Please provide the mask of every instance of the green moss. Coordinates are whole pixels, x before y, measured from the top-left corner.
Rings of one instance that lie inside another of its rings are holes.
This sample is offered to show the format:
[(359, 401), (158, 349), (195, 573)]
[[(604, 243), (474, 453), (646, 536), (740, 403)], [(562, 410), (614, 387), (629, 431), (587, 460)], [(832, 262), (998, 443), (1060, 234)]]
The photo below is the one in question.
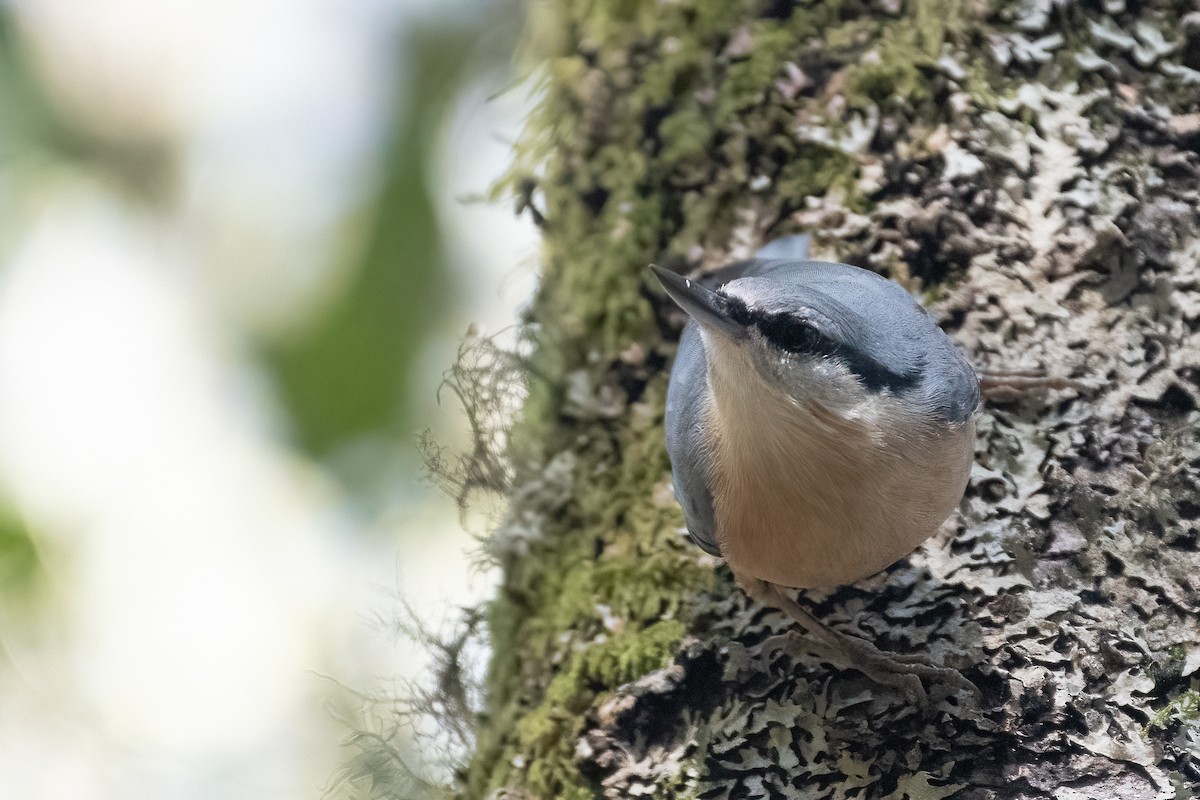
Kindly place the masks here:
[[(642, 292), (648, 274), (645, 268), (652, 262), (654, 249), (648, 242), (657, 232), (660, 213), (659, 200), (654, 197), (640, 197), (623, 192), (608, 199), (612, 206), (603, 213), (602, 232), (583, 236), (562, 254), (553, 296), (546, 296), (543, 311), (559, 322), (562, 332), (577, 349), (577, 360), (612, 360), (632, 342), (645, 339), (652, 323), (651, 307)], [(611, 269), (614, 262), (624, 265), (622, 270)]]
[(963, 5), (956, 0), (914, 0), (910, 5), (912, 13), (901, 17), (885, 25), (880, 32), (874, 58), (865, 59), (852, 68), (850, 78), (851, 95), (860, 95), (872, 103), (885, 104), (896, 96), (914, 105), (928, 101), (931, 96), (928, 72), (936, 63), (948, 38), (959, 33), (963, 23)]
[(936, 60), (941, 54), (943, 44), (950, 35), (958, 32), (962, 24), (963, 4), (957, 0), (912, 0), (913, 14), (910, 18), (912, 27), (915, 28), (915, 40), (925, 58)]
[[(1146, 667), (1147, 676), (1154, 680), (1157, 686), (1164, 687), (1174, 684), (1179, 680), (1186, 663), (1187, 653), (1187, 647), (1183, 644), (1176, 644), (1167, 650), (1166, 657), (1160, 660), (1148, 660)], [(1169, 521), (1165, 520), (1161, 524), (1169, 524)], [(1167, 508), (1170, 508), (1168, 500)]]
[(781, 73), (784, 62), (797, 51), (800, 43), (792, 30), (764, 20), (749, 27), (749, 35), (753, 43), (746, 57), (729, 65), (725, 78), (720, 87), (715, 107), (715, 118), (718, 125), (728, 124), (735, 116), (748, 108), (762, 103), (771, 89), (776, 78)]
[(982, 110), (994, 110), (1003, 92), (1008, 85), (1015, 83), (1015, 79), (1007, 76), (993, 61), (979, 59), (963, 65), (967, 75), (963, 86), (977, 107)]
[(1153, 730), (1165, 728), (1176, 722), (1184, 722), (1193, 723), (1200, 722), (1200, 689), (1193, 680), (1193, 685), (1155, 713), (1145, 728), (1147, 735)]
[(854, 160), (844, 153), (813, 143), (803, 143), (798, 147), (795, 157), (789, 160), (778, 180), (777, 189), (783, 196), (799, 198), (822, 195), (836, 185), (849, 191), (853, 190), (853, 180), (857, 170)]
[[(585, 456), (579, 466), (579, 491), (532, 551), (507, 563), (505, 590), (488, 611), (494, 649), (488, 681), (489, 715), (467, 780), (466, 795), (477, 798), (502, 785), (521, 785), (540, 797), (594, 796), (574, 766), (574, 749), (587, 709), (618, 686), (669, 663), (686, 631), (685, 612), (689, 597), (712, 586), (715, 575), (682, 546), (675, 531), (682, 521), (678, 507), (660, 507), (653, 502), (654, 486), (666, 478), (669, 467), (661, 437), (661, 413), (632, 416), (616, 437), (595, 430), (596, 439), (576, 449)], [(660, 378), (647, 387), (644, 408), (661, 410), (666, 385)]]
[(523, 782), (535, 794), (551, 792), (552, 796), (577, 780), (573, 764), (574, 743), (582, 732), (585, 713), (597, 696), (669, 663), (685, 633), (684, 625), (674, 620), (663, 620), (639, 630), (626, 630), (608, 639), (601, 639), (575, 653), (549, 684), (540, 704), (515, 725), (515, 750), (526, 755), (532, 766)]
[(664, 119), (660, 127), (659, 134), (663, 144), (660, 156), (664, 162), (674, 163), (689, 157), (703, 155), (709, 150), (715, 128), (706, 116), (696, 106), (688, 106), (670, 115)]

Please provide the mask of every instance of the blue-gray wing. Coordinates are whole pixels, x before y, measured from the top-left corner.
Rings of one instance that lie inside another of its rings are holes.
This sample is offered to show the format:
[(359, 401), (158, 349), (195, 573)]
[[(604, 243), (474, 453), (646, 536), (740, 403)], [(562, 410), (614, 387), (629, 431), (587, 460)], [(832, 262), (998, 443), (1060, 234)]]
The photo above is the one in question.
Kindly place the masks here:
[(671, 462), (675, 494), (684, 512), (690, 536), (697, 545), (712, 555), (720, 555), (716, 537), (710, 480), (709, 450), (704, 446), (702, 425), (707, 391), (707, 364), (698, 324), (689, 321), (684, 330), (669, 381), (665, 415), (666, 443)]
[(797, 234), (782, 237), (769, 242), (757, 251), (755, 255), (757, 260), (772, 260), (807, 261), (809, 257), (810, 243), (810, 236), (806, 234)]

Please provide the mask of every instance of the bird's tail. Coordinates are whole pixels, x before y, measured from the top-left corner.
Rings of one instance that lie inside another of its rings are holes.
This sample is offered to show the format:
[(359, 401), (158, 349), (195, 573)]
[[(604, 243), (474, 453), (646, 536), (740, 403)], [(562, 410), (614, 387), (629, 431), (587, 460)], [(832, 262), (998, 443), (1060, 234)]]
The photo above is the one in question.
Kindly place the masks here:
[(767, 260), (808, 260), (809, 256), (810, 238), (809, 234), (797, 234), (782, 237), (769, 242), (756, 252), (756, 258)]

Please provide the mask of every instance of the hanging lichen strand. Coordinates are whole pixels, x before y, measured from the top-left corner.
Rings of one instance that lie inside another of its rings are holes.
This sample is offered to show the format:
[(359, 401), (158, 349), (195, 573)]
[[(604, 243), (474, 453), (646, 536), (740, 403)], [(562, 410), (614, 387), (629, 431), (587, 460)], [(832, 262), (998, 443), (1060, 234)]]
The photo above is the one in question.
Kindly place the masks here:
[[(505, 567), (503, 587), (487, 612), (494, 651), (474, 758), (462, 774), (462, 795), (479, 799), (500, 788), (531, 798), (653, 797), (1046, 797), (1066, 782), (1087, 798), (1150, 796), (1200, 782), (1196, 693), (1188, 688), (1200, 660), (1200, 445), (1195, 434), (1200, 342), (1200, 21), (1188, 3), (960, 2), (929, 0), (858, 2), (570, 2), (532, 3), (530, 49), (543, 63), (543, 100), (522, 141), (512, 179), (544, 219), (544, 278), (531, 315), (537, 341), (526, 408), (512, 438), (520, 459), (508, 514), (489, 545)], [(657, 297), (645, 266), (708, 267), (746, 255), (767, 238), (798, 230), (812, 231), (818, 255), (878, 270), (917, 291), (979, 366), (1039, 368), (1094, 381), (1097, 391), (991, 407), (980, 416), (976, 468), (959, 520), (885, 575), (806, 600), (829, 623), (858, 628), (892, 650), (920, 650), (960, 669), (985, 691), (981, 709), (942, 701), (924, 712), (851, 671), (837, 672), (781, 638), (787, 620), (749, 604), (715, 563), (681, 540), (661, 431), (665, 371), (680, 320)]]

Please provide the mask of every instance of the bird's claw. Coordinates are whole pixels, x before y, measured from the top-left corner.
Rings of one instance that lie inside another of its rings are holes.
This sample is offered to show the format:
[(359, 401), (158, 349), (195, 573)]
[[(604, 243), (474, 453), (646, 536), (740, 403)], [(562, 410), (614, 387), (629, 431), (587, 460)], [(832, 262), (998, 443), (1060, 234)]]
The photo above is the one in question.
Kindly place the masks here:
[(936, 665), (927, 655), (911, 653), (907, 654), (893, 654), (883, 651), (868, 641), (840, 633), (837, 645), (824, 647), (845, 667), (857, 670), (877, 683), (902, 689), (922, 705), (928, 703), (928, 694), (922, 680), (928, 680), (931, 685), (953, 686), (955, 690), (966, 690), (975, 696), (979, 696), (979, 689), (956, 669)]
[(986, 370), (978, 373), (980, 391), (985, 399), (994, 402), (1011, 402), (1031, 393), (1067, 389), (1083, 394), (1095, 393), (1103, 384), (1095, 380), (1050, 375), (1040, 370)]
[(799, 629), (793, 629), (783, 636), (774, 636), (763, 642), (764, 653), (783, 648), (792, 649), (789, 645), (794, 642), (811, 651), (816, 651), (836, 665), (858, 670), (877, 683), (902, 689), (923, 705), (929, 701), (922, 678), (934, 685), (954, 687), (952, 692), (966, 690), (979, 699), (982, 695), (978, 688), (956, 669), (936, 665), (925, 653), (892, 654), (885, 652), (866, 639), (836, 630), (818, 619), (778, 587), (764, 581), (739, 577), (739, 583), (750, 596), (785, 613), (797, 623)]

